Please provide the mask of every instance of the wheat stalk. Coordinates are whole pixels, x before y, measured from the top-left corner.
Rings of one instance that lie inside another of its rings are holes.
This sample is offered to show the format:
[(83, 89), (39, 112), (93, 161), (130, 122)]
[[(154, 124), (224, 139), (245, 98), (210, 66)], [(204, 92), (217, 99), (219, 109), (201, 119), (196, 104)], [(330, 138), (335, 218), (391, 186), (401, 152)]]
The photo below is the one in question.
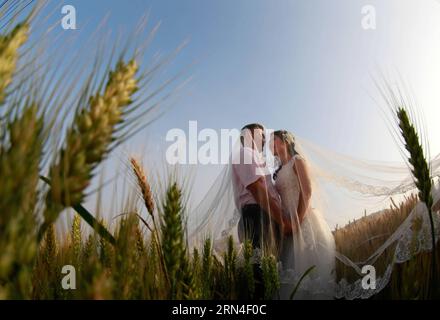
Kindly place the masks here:
[(81, 252), (82, 244), (81, 222), (81, 217), (77, 214), (75, 214), (74, 217), (72, 224), (71, 236), (72, 238), (73, 250), (74, 258), (77, 259), (79, 258)]
[(153, 244), (155, 245), (159, 258), (160, 263), (168, 282), (169, 282), (169, 276), (166, 270), (164, 255), (163, 251), (159, 244), (160, 244), (158, 233), (159, 228), (158, 228), (154, 214), (154, 209), (155, 209), (152, 192), (144, 171), (141, 165), (135, 158), (131, 157), (130, 162), (134, 173), (141, 191), (144, 204), (153, 221), (154, 231), (150, 226), (146, 220), (139, 215), (137, 215), (138, 217), (151, 232), (154, 239)]
[(289, 300), (293, 300), (303, 280), (314, 270), (316, 266), (312, 265), (314, 266), (309, 267), (302, 275), (295, 286), (291, 293), (289, 297)]
[(170, 282), (170, 298), (175, 299), (178, 295), (179, 286), (183, 279), (184, 273), (183, 267), (186, 260), (186, 248), (184, 239), (183, 220), (182, 212), (183, 210), (181, 191), (177, 185), (177, 183), (173, 183), (168, 189), (162, 207), (163, 212), (161, 224), (161, 231), (162, 239), (161, 243), (164, 262), (168, 279)]
[(0, 105), (4, 102), (6, 95), (5, 91), (7, 87), (11, 84), (13, 77), (16, 68), (19, 55), (18, 49), (27, 41), (28, 37), (29, 27), (27, 23), (23, 23), (17, 25), (8, 35), (4, 36), (0, 36)]
[(272, 299), (275, 292), (279, 289), (280, 285), (276, 261), (275, 257), (272, 255), (266, 255), (262, 257), (261, 265), (263, 277), (264, 287), (264, 295), (265, 299)]
[(154, 203), (151, 188), (148, 182), (144, 171), (142, 167), (136, 159), (132, 157), (131, 159), (130, 157), (130, 162), (138, 183), (138, 185), (141, 191), (142, 197), (144, 201), (145, 206), (154, 221)]
[(107, 84), (103, 94), (97, 94), (90, 98), (89, 108), (83, 109), (75, 115), (73, 124), (67, 133), (65, 146), (61, 151), (57, 162), (49, 169), (49, 178), (51, 186), (46, 198), (45, 222), (40, 230), (40, 239), (48, 224), (56, 220), (60, 211), (64, 208), (81, 203), (84, 197), (84, 191), (90, 183), (95, 168), (110, 152), (112, 143), (115, 139), (116, 126), (124, 121), (123, 114), (124, 108), (131, 104), (131, 96), (137, 91), (137, 83), (135, 76), (138, 69), (136, 61), (132, 60), (127, 63), (119, 61), (114, 71), (110, 72)]
[(95, 239), (94, 234), (89, 234), (89, 235), (82, 249), (81, 256), (82, 254), (82, 263), (86, 262), (90, 262), (87, 260), (91, 259), (94, 259), (95, 257)]
[(211, 292), (212, 290), (211, 286), (212, 278), (212, 267), (213, 263), (211, 246), (211, 242), (210, 238), (207, 238), (204, 243), (203, 249), (202, 274), (202, 278), (203, 294), (204, 298), (207, 298), (211, 296)]
[(55, 229), (55, 226), (51, 223), (48, 228), (48, 232), (45, 235), (43, 244), (41, 250), (43, 260), (43, 264), (50, 275), (55, 272), (54, 267), (56, 256), (58, 251), (58, 247)]
[(423, 148), (419, 141), (419, 137), (415, 128), (411, 123), (405, 109), (401, 108), (397, 110), (397, 115), (399, 119), (399, 126), (401, 130), (401, 133), (405, 141), (405, 149), (409, 152), (410, 156), (408, 160), (412, 167), (412, 171), (416, 185), (419, 191), (419, 199), (423, 202), (430, 208), (433, 206), (433, 199), (431, 194), (432, 184), (429, 167), (424, 154)]
[(42, 120), (37, 116), (38, 107), (35, 103), (23, 108), (21, 114), (12, 119), (0, 124), (0, 131), (6, 132), (7, 141), (0, 139), (0, 175), (1, 179), (0, 196), (0, 266), (0, 296), (1, 294), (3, 281), (7, 281), (16, 286), (14, 290), (6, 289), (3, 294), (10, 298), (29, 298), (31, 292), (18, 279), (24, 279), (31, 272), (37, 250), (37, 246), (34, 228), (36, 222), (34, 216), (34, 208), (37, 201), (37, 191), (39, 168), (42, 151)]
[(436, 245), (435, 232), (432, 211), (433, 202), (432, 191), (432, 181), (429, 167), (424, 154), (423, 148), (419, 141), (419, 137), (415, 128), (412, 124), (405, 109), (403, 108), (398, 108), (396, 112), (398, 117), (400, 130), (405, 142), (405, 147), (410, 156), (408, 160), (412, 167), (412, 173), (414, 177), (416, 186), (419, 191), (419, 199), (426, 204), (429, 216), (431, 229), (432, 241), (432, 262), (431, 266), (432, 270), (432, 290), (436, 290), (437, 283), (436, 282)]
[(138, 228), (138, 220), (135, 215), (130, 213), (125, 218), (121, 220), (117, 234), (117, 240), (115, 250), (115, 256), (116, 260), (115, 262), (116, 270), (115, 274), (116, 278), (117, 292), (116, 291), (117, 297), (124, 299), (128, 298), (130, 294), (130, 288), (134, 283), (134, 279), (130, 276), (136, 272), (135, 260), (138, 256), (138, 253), (136, 249), (137, 243), (136, 229)]
[[(99, 240), (100, 254), (99, 258), (104, 267), (109, 268), (111, 267), (112, 259), (113, 261), (114, 252), (113, 247), (109, 245), (109, 243), (106, 238), (101, 237)], [(106, 227), (103, 220), (99, 223), (105, 227)]]
[(224, 262), (224, 270), (226, 290), (229, 294), (231, 299), (232, 297), (232, 293), (234, 292), (233, 288), (235, 280), (237, 256), (236, 250), (235, 250), (232, 236), (231, 235), (228, 239), (228, 243), (227, 250), (224, 254), (223, 256)]
[(250, 297), (253, 297), (255, 292), (255, 283), (253, 266), (251, 260), (251, 259), (253, 255), (253, 249), (251, 241), (247, 239), (244, 244), (244, 253), (243, 251), (244, 259), (244, 268), (245, 278), (248, 290)]
[[(31, 210), (33, 204), (30, 200), (34, 198), (35, 191), (38, 180), (38, 174), (42, 149), (42, 128), (43, 122), (37, 115), (38, 107), (35, 103), (25, 107), (21, 115), (10, 121), (5, 129), (8, 133), (8, 142), (0, 146), (0, 175), (2, 178), (2, 186), (0, 189), (0, 222), (0, 228), (4, 223), (3, 219), (7, 220), (13, 215)], [(22, 161), (26, 161), (26, 165), (16, 165)]]

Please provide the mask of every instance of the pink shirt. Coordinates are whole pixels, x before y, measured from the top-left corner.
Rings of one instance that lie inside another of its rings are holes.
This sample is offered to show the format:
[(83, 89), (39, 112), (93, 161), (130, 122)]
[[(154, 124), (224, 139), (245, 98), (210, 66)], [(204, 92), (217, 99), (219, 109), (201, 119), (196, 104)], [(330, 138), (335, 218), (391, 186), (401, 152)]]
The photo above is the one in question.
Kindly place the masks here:
[(258, 180), (261, 176), (265, 176), (266, 180), (267, 189), (270, 195), (279, 200), (279, 196), (271, 180), (271, 173), (267, 168), (261, 153), (249, 147), (242, 147), (240, 150), (240, 161), (233, 162), (233, 179), (234, 189), (237, 207), (240, 209), (249, 204), (258, 204), (247, 187)]

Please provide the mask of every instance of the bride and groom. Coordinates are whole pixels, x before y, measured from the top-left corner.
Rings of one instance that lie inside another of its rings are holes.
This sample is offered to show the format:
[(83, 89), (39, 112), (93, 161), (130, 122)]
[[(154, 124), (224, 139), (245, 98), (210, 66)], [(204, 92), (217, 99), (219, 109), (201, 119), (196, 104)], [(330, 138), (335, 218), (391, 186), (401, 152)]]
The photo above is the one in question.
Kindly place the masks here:
[[(366, 259), (360, 260), (336, 251), (334, 236), (321, 211), (330, 222), (337, 219), (354, 217), (367, 206), (372, 210), (383, 210), (395, 195), (398, 199), (416, 191), (413, 179), (406, 165), (381, 164), (357, 159), (327, 151), (305, 140), (297, 139), (290, 133), (282, 129), (269, 134), (261, 124), (250, 124), (243, 128), (227, 165), (212, 184), (205, 196), (189, 217), (189, 244), (199, 246), (207, 237), (213, 240), (213, 252), (221, 257), (227, 248), (231, 238), (238, 247), (248, 239), (254, 248), (254, 274), (256, 279), (255, 298), (265, 296), (259, 259), (261, 255), (273, 255), (277, 259), (280, 284), (280, 289), (273, 298), (288, 299), (303, 275), (313, 266), (312, 270), (302, 281), (293, 298), (298, 299), (367, 298), (382, 290), (388, 283), (394, 264), (414, 256), (411, 239), (415, 236), (420, 240), (418, 250), (429, 250), (430, 228), (426, 205), (418, 203), (401, 224), (388, 237), (378, 241), (379, 248), (365, 252)], [(374, 290), (365, 290), (362, 285), (363, 275), (361, 269), (365, 264), (382, 266), (378, 273), (378, 287)], [(432, 191), (434, 201), (433, 212), (440, 213), (440, 187), (438, 181), (440, 174), (440, 155), (430, 162), (436, 183)], [(336, 279), (335, 269), (336, 258), (347, 271)], [(365, 239), (353, 252), (358, 253), (373, 236), (364, 233), (360, 238)], [(412, 221), (422, 221), (422, 231), (412, 231)], [(344, 210), (345, 200), (351, 201), (349, 211)], [(278, 161), (278, 165), (272, 164), (272, 154)], [(352, 241), (350, 237), (343, 241)], [(319, 210), (323, 204), (325, 209)]]
[[(275, 131), (268, 137), (272, 154), (280, 164), (273, 173), (267, 165), (263, 155), (263, 150), (266, 143), (265, 128), (259, 124), (248, 124), (242, 130), (238, 161), (234, 161), (232, 168), (232, 176), (237, 208), (241, 211), (238, 227), (239, 242), (247, 240), (251, 242), (255, 252), (271, 253), (278, 259), (281, 286), (276, 298), (287, 299), (303, 274), (312, 266), (312, 271), (305, 277), (295, 298), (312, 299), (320, 299), (333, 298), (334, 292), (335, 242), (330, 229), (318, 210), (314, 209), (312, 202), (314, 191), (313, 178), (310, 173), (307, 161), (299, 151), (294, 137), (290, 132), (283, 130)], [(256, 263), (254, 267), (257, 282), (256, 295), (263, 294), (261, 269)]]

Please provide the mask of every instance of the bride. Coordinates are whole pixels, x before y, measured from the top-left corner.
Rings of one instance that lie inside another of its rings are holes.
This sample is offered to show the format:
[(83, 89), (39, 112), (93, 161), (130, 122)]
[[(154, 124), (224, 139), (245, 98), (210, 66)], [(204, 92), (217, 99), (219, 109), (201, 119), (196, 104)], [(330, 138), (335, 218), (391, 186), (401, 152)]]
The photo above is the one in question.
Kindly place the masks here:
[(301, 277), (309, 268), (313, 267), (312, 271), (305, 277), (294, 298), (307, 299), (325, 299), (334, 298), (335, 242), (330, 229), (318, 210), (313, 208), (312, 199), (314, 189), (307, 162), (303, 155), (297, 152), (294, 136), (289, 132), (284, 130), (274, 131), (271, 137), (271, 151), (281, 164), (274, 174), (275, 186), (281, 198), (283, 213), (289, 217), (294, 230), (290, 235), (283, 237), (280, 256), (281, 268), (281, 280), (280, 299), (289, 299), (295, 285)]

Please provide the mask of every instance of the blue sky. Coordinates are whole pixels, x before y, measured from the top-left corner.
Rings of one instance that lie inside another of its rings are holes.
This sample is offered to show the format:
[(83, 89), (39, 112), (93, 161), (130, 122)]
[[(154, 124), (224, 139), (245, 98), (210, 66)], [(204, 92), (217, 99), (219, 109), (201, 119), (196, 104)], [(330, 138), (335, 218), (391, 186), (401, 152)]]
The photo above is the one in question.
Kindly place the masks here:
[[(392, 82), (401, 76), (411, 88), (426, 118), (426, 125), (432, 154), (440, 154), (440, 89), (440, 3), (435, 0), (389, 0), (385, 1), (341, 0), (277, 0), (181, 0), (132, 0), (128, 1), (108, 0), (70, 0), (63, 3), (75, 5), (79, 30), (62, 31), (73, 34), (78, 33), (78, 45), (90, 36), (105, 16), (111, 13), (106, 28), (129, 34), (144, 13), (150, 12), (151, 25), (161, 21), (161, 26), (151, 48), (152, 52), (170, 52), (187, 39), (189, 43), (167, 69), (167, 74), (172, 75), (193, 64), (189, 73), (191, 80), (181, 93), (169, 112), (127, 143), (126, 150), (135, 151), (150, 145), (165, 145), (165, 133), (172, 128), (188, 129), (188, 120), (197, 120), (200, 128), (239, 128), (250, 122), (261, 122), (273, 129), (287, 129), (323, 147), (355, 157), (374, 160), (399, 161), (401, 157), (380, 112), (380, 107), (372, 98), (380, 97), (372, 81), (379, 76), (378, 71), (384, 72)], [(377, 30), (364, 30), (361, 26), (361, 8), (366, 5), (373, 5), (376, 10)], [(215, 168), (197, 179), (202, 191), (215, 173)], [(147, 147), (146, 155), (153, 158)]]

